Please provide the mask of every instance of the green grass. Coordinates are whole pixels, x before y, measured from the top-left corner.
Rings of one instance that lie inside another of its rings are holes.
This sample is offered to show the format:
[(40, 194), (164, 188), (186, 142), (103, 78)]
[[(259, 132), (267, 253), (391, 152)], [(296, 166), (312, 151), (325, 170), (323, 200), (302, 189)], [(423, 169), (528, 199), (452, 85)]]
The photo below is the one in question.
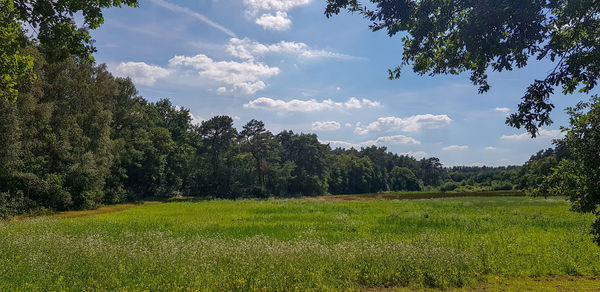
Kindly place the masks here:
[(177, 202), (136, 206), (122, 211), (75, 218), (42, 217), (0, 224), (0, 290), (268, 290), (345, 290), (408, 287), (478, 287), (496, 282), (488, 279), (525, 279), (549, 276), (600, 276), (600, 248), (593, 243), (589, 231), (593, 216), (570, 212), (568, 203), (561, 198), (495, 197), (491, 198), (469, 197), (419, 200), (368, 200), (341, 202), (294, 200)]

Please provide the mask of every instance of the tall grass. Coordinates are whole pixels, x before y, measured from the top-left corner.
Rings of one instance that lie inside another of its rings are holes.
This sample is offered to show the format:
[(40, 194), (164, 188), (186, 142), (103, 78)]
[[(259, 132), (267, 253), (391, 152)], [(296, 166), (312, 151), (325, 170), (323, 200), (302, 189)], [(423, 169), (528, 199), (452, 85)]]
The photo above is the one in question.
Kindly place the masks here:
[(118, 212), (85, 217), (61, 219), (45, 217), (9, 223), (0, 223), (0, 290), (230, 290), (346, 290), (403, 286), (416, 287), (462, 287), (486, 276), (519, 277), (555, 275), (600, 275), (600, 248), (594, 245), (588, 232), (593, 217), (570, 212), (564, 199), (536, 199), (521, 197), (496, 198), (457, 198), (404, 201), (327, 202), (294, 200), (181, 202), (141, 206)]

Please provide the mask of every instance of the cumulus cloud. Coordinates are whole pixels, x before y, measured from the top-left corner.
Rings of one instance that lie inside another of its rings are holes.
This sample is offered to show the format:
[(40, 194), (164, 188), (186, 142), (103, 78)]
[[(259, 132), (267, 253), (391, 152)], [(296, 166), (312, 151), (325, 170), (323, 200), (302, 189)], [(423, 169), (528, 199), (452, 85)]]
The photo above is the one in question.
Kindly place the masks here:
[(290, 54), (305, 58), (325, 58), (348, 59), (358, 59), (357, 57), (328, 51), (311, 49), (306, 43), (282, 41), (272, 44), (263, 44), (248, 38), (241, 39), (235, 38), (231, 38), (227, 47), (227, 50), (234, 56), (242, 59), (253, 60), (258, 57), (261, 57), (268, 54)]
[(368, 134), (369, 132), (376, 131), (393, 131), (398, 130), (408, 132), (416, 132), (425, 129), (434, 129), (443, 127), (451, 123), (453, 120), (446, 115), (439, 115), (425, 114), (423, 115), (416, 115), (404, 118), (394, 117), (380, 117), (375, 121), (366, 126), (358, 125), (355, 129), (355, 133), (362, 135)]
[(369, 107), (379, 107), (381, 103), (367, 99), (360, 99), (353, 97), (344, 102), (336, 102), (330, 99), (319, 101), (314, 99), (304, 100), (293, 99), (289, 101), (268, 98), (266, 97), (260, 97), (243, 105), (246, 108), (259, 109), (283, 112), (290, 112), (294, 111), (299, 112), (311, 112), (329, 110), (336, 110), (359, 109)]
[(400, 153), (400, 155), (411, 156), (417, 159), (420, 159), (425, 158), (429, 155), (426, 152), (422, 151), (413, 151), (415, 152), (410, 152)]
[[(540, 129), (536, 138), (539, 139), (552, 139), (561, 138), (564, 134), (559, 130), (550, 130)], [(532, 139), (530, 134), (526, 131), (525, 133), (509, 135), (505, 135), (501, 136), (502, 141), (503, 140), (510, 141), (523, 141), (527, 140)]]
[(266, 88), (265, 79), (279, 74), (281, 70), (277, 67), (271, 67), (262, 63), (249, 60), (241, 62), (231, 61), (216, 61), (203, 54), (193, 56), (175, 56), (168, 61), (168, 68), (147, 64), (143, 62), (124, 62), (115, 67), (114, 73), (119, 76), (130, 76), (134, 82), (138, 84), (152, 86), (159, 79), (174, 75), (183, 75), (191, 73), (195, 74), (202, 79), (216, 81), (222, 84), (215, 90), (219, 94), (223, 94), (229, 92), (234, 92), (246, 94), (253, 94), (258, 91)]
[(191, 120), (191, 124), (196, 125), (200, 125), (205, 119), (201, 117), (195, 115), (190, 112), (190, 115), (192, 119)]
[(292, 24), (287, 14), (288, 11), (296, 7), (307, 5), (312, 1), (310, 0), (244, 0), (244, 4), (247, 6), (246, 12), (249, 17), (256, 17), (261, 12), (268, 12), (263, 14), (255, 20), (256, 23), (266, 29), (279, 30), (288, 30)]
[(218, 87), (220, 88), (216, 88), (218, 89), (216, 90), (218, 94), (224, 94), (228, 92), (227, 88), (225, 87)]
[(491, 151), (495, 150), (498, 148), (491, 146), (487, 146), (483, 148), (485, 149), (483, 150)]
[(350, 123), (345, 123), (345, 127), (351, 127), (354, 126)]
[(442, 150), (447, 151), (463, 150), (467, 150), (469, 147), (466, 145), (452, 145), (444, 147), (443, 146)]
[(162, 7), (174, 12), (181, 13), (185, 14), (201, 21), (223, 32), (231, 37), (236, 37), (235, 33), (228, 29), (211, 20), (205, 16), (192, 10), (188, 8), (182, 7), (163, 0), (150, 0), (154, 3)]
[(379, 137), (374, 140), (370, 140), (362, 142), (357, 143), (353, 143), (345, 141), (322, 141), (322, 143), (329, 144), (333, 148), (339, 148), (337, 147), (346, 148), (355, 148), (368, 147), (373, 145), (378, 146), (392, 145), (407, 144), (419, 145), (421, 142), (411, 137), (406, 136), (402, 135), (395, 135), (393, 136), (385, 136)]
[[(387, 136), (379, 137), (371, 144), (376, 145), (387, 145), (406, 144), (413, 144), (417, 145), (422, 143), (421, 142), (411, 137), (406, 136), (402, 135), (396, 135), (392, 136)], [(368, 141), (366, 142), (370, 142), (372, 141)]]
[(510, 111), (510, 108), (506, 107), (497, 107), (493, 110), (499, 112), (506, 113)]
[(245, 3), (248, 9), (247, 12), (254, 15), (260, 11), (288, 11), (293, 8), (300, 6), (308, 5), (312, 0), (244, 0), (244, 5)]
[(269, 13), (263, 14), (255, 20), (255, 23), (261, 26), (265, 29), (269, 30), (282, 31), (289, 30), (291, 26), (292, 20), (288, 17), (287, 12), (277, 11), (275, 15)]
[[(202, 54), (191, 57), (181, 56), (176, 56), (169, 60), (169, 66), (174, 68), (189, 67), (199, 71), (199, 76), (208, 79), (221, 82), (229, 85), (233, 91), (249, 94), (252, 94), (267, 87), (262, 79), (277, 75), (281, 71), (276, 67), (270, 67), (262, 63), (256, 63), (252, 61), (239, 62), (231, 61), (216, 61)], [(227, 88), (224, 89), (220, 88), (217, 90), (220, 94), (226, 92)]]
[(341, 124), (339, 122), (335, 121), (325, 121), (321, 122), (317, 121), (313, 123), (312, 124), (312, 130), (315, 131), (330, 131), (337, 130), (341, 128)]
[(162, 67), (153, 65), (149, 65), (143, 62), (122, 62), (114, 69), (114, 73), (119, 76), (130, 77), (136, 84), (150, 86), (154, 85), (157, 80), (169, 76), (171, 73), (171, 71)]

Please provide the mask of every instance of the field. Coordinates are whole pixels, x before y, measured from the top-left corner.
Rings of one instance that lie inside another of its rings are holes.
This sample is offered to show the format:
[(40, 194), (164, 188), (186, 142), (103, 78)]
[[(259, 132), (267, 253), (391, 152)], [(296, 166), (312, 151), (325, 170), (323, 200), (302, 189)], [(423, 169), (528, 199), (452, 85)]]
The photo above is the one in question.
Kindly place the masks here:
[(86, 214), (73, 213), (0, 223), (0, 290), (263, 290), (369, 290), (415, 288), (456, 288), (521, 290), (525, 288), (591, 290), (600, 289), (600, 248), (593, 243), (588, 231), (594, 216), (572, 213), (563, 198), (495, 197), (464, 197), (414, 200), (373, 200), (335, 201), (302, 199), (177, 202), (131, 206)]

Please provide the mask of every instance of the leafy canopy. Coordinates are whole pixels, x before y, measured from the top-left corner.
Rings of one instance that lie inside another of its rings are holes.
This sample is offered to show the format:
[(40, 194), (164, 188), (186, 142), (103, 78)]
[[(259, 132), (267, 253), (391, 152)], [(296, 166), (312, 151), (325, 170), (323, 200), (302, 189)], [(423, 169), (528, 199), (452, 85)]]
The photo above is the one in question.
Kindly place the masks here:
[[(88, 31), (98, 28), (104, 21), (102, 9), (113, 7), (120, 7), (124, 5), (134, 7), (138, 6), (138, 0), (97, 0), (93, 1), (81, 0), (58, 1), (44, 0), (15, 0), (14, 5), (18, 13), (17, 20), (33, 31), (29, 32), (36, 38), (47, 58), (51, 60), (58, 59), (62, 60), (71, 55), (90, 58), (92, 53), (96, 51)], [(73, 17), (79, 12), (83, 18), (83, 27), (78, 28)]]
[[(97, 0), (93, 1), (81, 0), (58, 1), (46, 0), (0, 0), (0, 100), (16, 101), (18, 94), (17, 84), (32, 80), (36, 77), (33, 73), (33, 57), (22, 53), (26, 47), (35, 44), (44, 55), (46, 60), (52, 62), (61, 61), (73, 56), (93, 60), (92, 54), (96, 49), (88, 31), (99, 27), (104, 22), (102, 9), (111, 7), (132, 6), (138, 6), (138, 0)], [(74, 19), (76, 14), (81, 15), (83, 19), (82, 27), (77, 26)]]
[(568, 149), (569, 159), (562, 159), (554, 170), (541, 185), (538, 189), (534, 189), (534, 194), (551, 195), (568, 195), (572, 205), (573, 210), (584, 213), (588, 212), (596, 215), (596, 220), (593, 226), (592, 233), (595, 237), (595, 241), (600, 245), (600, 135), (600, 97), (596, 95), (588, 102), (581, 102), (576, 106), (567, 109), (570, 119), (570, 126), (562, 128), (566, 133), (564, 138), (554, 142), (558, 146)]
[(557, 65), (544, 79), (533, 81), (526, 91), (516, 113), (511, 114), (507, 119), (507, 123), (518, 128), (524, 127), (535, 137), (538, 128), (552, 123), (549, 114), (554, 107), (549, 98), (555, 87), (560, 86), (565, 94), (572, 94), (577, 90), (586, 94), (595, 87), (600, 76), (600, 0), (530, 0), (371, 0), (366, 4), (356, 0), (328, 0), (325, 14), (328, 18), (344, 9), (358, 13), (371, 22), (370, 28), (374, 31), (385, 29), (390, 37), (400, 33), (404, 48), (401, 65), (389, 71), (389, 79), (399, 79), (402, 66), (412, 64), (414, 72), (422, 75), (455, 74), (469, 71), (471, 81), (478, 86), (480, 94), (490, 89), (487, 72), (491, 69), (498, 72), (526, 66), (531, 57), (541, 60), (548, 59)]
[(31, 56), (23, 55), (21, 51), (25, 44), (26, 40), (20, 28), (19, 23), (15, 21), (17, 13), (11, 0), (0, 0), (0, 101), (5, 100), (15, 101), (18, 93), (16, 88), (19, 80), (26, 80), (33, 77), (33, 59)]

